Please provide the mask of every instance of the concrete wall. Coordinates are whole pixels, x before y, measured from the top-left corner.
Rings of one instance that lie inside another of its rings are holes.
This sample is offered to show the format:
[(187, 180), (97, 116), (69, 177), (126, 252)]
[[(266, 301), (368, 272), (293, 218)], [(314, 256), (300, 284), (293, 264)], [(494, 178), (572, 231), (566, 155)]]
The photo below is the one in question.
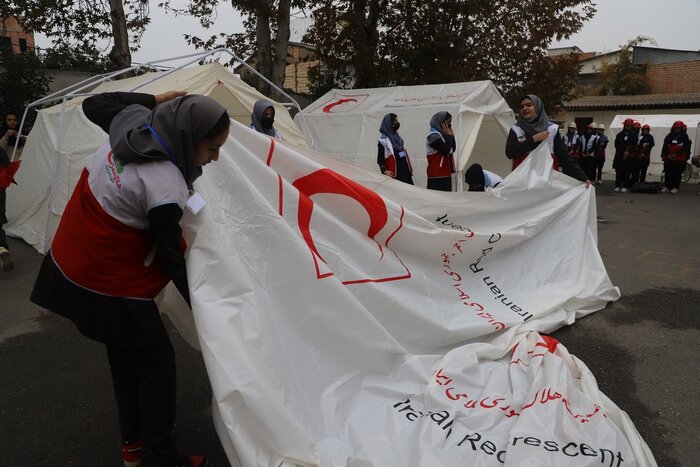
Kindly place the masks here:
[(49, 87), (51, 93), (61, 90), (69, 86), (77, 83), (95, 75), (95, 73), (84, 72), (64, 70), (45, 70), (46, 75), (51, 81)]

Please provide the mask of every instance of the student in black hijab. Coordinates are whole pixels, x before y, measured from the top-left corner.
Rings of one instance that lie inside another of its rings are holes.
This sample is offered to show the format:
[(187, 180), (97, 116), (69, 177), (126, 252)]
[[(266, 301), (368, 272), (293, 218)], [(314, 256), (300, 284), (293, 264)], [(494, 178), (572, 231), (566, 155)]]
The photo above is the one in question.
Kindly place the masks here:
[(261, 133), (265, 134), (279, 140), (283, 139), (280, 133), (274, 126), (275, 110), (273, 104), (269, 101), (265, 99), (260, 99), (254, 104), (254, 108), (251, 117), (251, 123), (250, 127)]
[(209, 464), (205, 456), (178, 457), (173, 438), (176, 400), (175, 358), (174, 351), (153, 299), (171, 279), (189, 305), (190, 300), (180, 222), (186, 204), (198, 195), (191, 196), (194, 181), (201, 175), (203, 166), (218, 159), (220, 148), (227, 139), (230, 121), (226, 110), (211, 98), (174, 92), (157, 95), (118, 92), (101, 94), (85, 99), (82, 107), (86, 117), (109, 134), (108, 140), (88, 162), (66, 207), (49, 251), (44, 259), (31, 296), (33, 302), (71, 320), (83, 335), (106, 345), (118, 410), (123, 442), (124, 465), (202, 467)]
[(413, 185), (412, 174), (412, 168), (408, 153), (405, 148), (403, 139), (399, 134), (400, 123), (396, 114), (390, 113), (384, 116), (380, 128), (380, 135), (378, 143), (378, 149), (377, 162), (380, 168), (381, 173), (394, 178), (405, 183)]
[(565, 174), (585, 183), (589, 187), (591, 182), (581, 168), (572, 160), (560, 135), (558, 126), (550, 121), (541, 100), (536, 95), (526, 95), (521, 98), (520, 103), (521, 109), (519, 118), (509, 132), (505, 149), (506, 156), (512, 161), (514, 171), (542, 141), (546, 141), (553, 158), (553, 169), (558, 170), (559, 166)]

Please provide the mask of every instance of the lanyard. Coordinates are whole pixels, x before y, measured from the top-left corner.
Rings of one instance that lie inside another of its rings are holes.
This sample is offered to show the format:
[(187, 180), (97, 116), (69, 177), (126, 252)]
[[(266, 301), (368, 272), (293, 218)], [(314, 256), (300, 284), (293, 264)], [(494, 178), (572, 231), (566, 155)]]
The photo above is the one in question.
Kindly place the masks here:
[(177, 167), (178, 167), (177, 161), (165, 142), (161, 137), (149, 123), (146, 123), (145, 126), (151, 133), (164, 150), (170, 161)]

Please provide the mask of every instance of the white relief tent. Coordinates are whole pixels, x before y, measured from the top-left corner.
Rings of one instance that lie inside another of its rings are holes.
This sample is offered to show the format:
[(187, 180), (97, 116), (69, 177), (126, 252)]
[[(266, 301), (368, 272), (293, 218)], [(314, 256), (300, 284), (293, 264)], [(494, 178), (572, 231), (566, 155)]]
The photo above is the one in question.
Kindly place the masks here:
[(303, 116), (309, 127), (313, 149), (347, 162), (377, 171), (377, 144), (382, 118), (388, 113), (396, 113), (401, 124), (399, 131), (405, 142), (414, 171), (413, 180), (416, 185), (426, 187), (426, 142), (431, 116), (440, 111), (450, 112), (457, 145), (455, 156), (457, 168), (461, 175), (471, 163), (480, 163), (484, 168), (505, 177), (511, 170), (511, 164), (504, 152), (507, 135), (515, 120), (513, 112), (490, 80), (458, 83), (348, 90), (333, 89), (304, 109), (295, 119), (300, 124)]
[[(47, 250), (66, 204), (88, 159), (106, 139), (105, 133), (86, 118), (80, 107), (86, 94), (79, 94), (75, 97), (38, 112), (37, 118), (23, 151), (21, 167), (15, 177), (17, 184), (8, 188), (7, 207), (8, 224), (4, 228), (9, 235), (21, 238), (42, 253)], [(245, 125), (249, 125), (252, 108), (257, 100), (265, 97), (219, 63), (214, 62), (205, 65), (185, 67), (169, 71), (150, 72), (130, 78), (105, 82), (90, 90), (90, 94), (115, 91), (132, 91), (156, 94), (174, 90), (184, 90), (190, 93), (207, 95), (215, 99), (227, 109), (231, 118)], [(275, 125), (287, 142), (304, 147), (308, 146), (306, 136), (300, 131), (283, 104), (273, 102), (276, 112)]]

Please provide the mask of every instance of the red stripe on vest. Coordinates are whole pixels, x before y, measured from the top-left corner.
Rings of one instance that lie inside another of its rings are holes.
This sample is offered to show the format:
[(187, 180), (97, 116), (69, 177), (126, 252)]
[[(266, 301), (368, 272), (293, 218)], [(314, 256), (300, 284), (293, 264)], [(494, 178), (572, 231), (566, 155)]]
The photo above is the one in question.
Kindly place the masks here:
[(85, 168), (66, 207), (51, 247), (52, 256), (66, 277), (78, 285), (102, 294), (113, 296), (149, 299), (153, 299), (169, 281), (157, 262), (153, 261), (148, 268), (143, 264), (154, 245), (150, 232), (129, 226), (110, 216), (101, 206), (90, 189), (88, 181), (89, 172)]
[(453, 152), (448, 155), (443, 155), (438, 152), (433, 154), (427, 155), (428, 165), (426, 172), (428, 178), (448, 177), (454, 172), (454, 161)]

